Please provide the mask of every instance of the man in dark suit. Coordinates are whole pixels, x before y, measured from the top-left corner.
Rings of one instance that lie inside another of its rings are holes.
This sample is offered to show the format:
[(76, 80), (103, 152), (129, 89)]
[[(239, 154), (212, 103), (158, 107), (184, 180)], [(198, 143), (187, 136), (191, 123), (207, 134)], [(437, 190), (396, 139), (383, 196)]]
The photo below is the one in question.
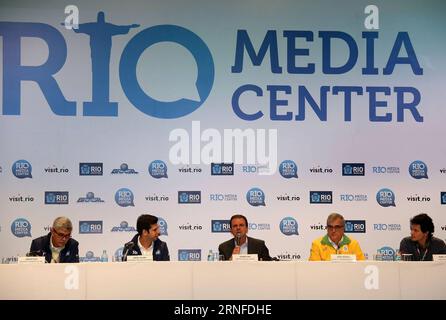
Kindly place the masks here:
[(78, 250), (79, 243), (75, 240), (71, 238), (72, 229), (73, 229), (71, 221), (66, 217), (59, 217), (54, 220), (53, 225), (50, 231), (47, 235), (35, 239), (31, 242), (30, 255), (44, 256), (47, 263), (79, 263), (79, 248)]
[(169, 261), (170, 258), (167, 244), (159, 239), (160, 232), (158, 222), (158, 218), (152, 215), (145, 214), (138, 217), (137, 222), (137, 234), (133, 237), (131, 241), (125, 244), (123, 252), (123, 261), (126, 261), (128, 255), (143, 255), (148, 256), (150, 260), (159, 261)]
[(219, 254), (224, 256), (224, 260), (232, 260), (232, 255), (237, 254), (257, 254), (260, 261), (271, 261), (272, 259), (269, 254), (269, 251), (265, 244), (263, 240), (252, 238), (247, 236), (248, 230), (248, 222), (246, 217), (242, 215), (232, 215), (230, 221), (231, 233), (233, 234), (234, 238), (227, 241), (219, 245)]
[(424, 213), (414, 216), (410, 221), (410, 226), (411, 236), (409, 237), (403, 238), (400, 244), (400, 253), (402, 254), (411, 255), (410, 260), (419, 261), (433, 261), (433, 254), (446, 254), (446, 245), (443, 240), (435, 237), (433, 235), (435, 229), (433, 221), (431, 217)]

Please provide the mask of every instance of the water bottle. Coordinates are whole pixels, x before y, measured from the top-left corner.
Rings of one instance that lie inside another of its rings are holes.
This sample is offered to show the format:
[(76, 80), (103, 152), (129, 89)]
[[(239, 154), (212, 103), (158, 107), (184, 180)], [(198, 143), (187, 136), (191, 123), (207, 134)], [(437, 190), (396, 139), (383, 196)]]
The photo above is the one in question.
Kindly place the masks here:
[(101, 256), (101, 262), (108, 262), (108, 256), (106, 250), (103, 250), (103, 252)]
[(214, 255), (211, 249), (210, 248), (207, 259), (209, 261), (214, 261)]
[(395, 255), (395, 261), (401, 261), (401, 252), (398, 250)]

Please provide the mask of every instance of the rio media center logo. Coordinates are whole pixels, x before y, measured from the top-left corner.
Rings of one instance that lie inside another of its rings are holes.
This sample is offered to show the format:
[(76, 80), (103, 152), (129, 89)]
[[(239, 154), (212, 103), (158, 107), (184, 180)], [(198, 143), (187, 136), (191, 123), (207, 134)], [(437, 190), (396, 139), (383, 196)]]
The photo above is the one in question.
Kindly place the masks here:
[(164, 178), (168, 178), (167, 173), (167, 166), (163, 161), (159, 160), (155, 160), (150, 163), (148, 169), (149, 173), (152, 177), (157, 179)]
[(80, 262), (101, 262), (100, 257), (95, 257), (94, 252), (92, 251), (87, 251), (85, 257), (79, 257)]
[(385, 261), (393, 261), (396, 255), (396, 251), (392, 248), (388, 246), (384, 246), (384, 247), (378, 249), (377, 252), (377, 253), (382, 255), (382, 260)]
[(295, 162), (291, 160), (284, 160), (279, 166), (279, 171), (281, 176), (287, 179), (294, 178), (298, 179), (297, 170), (298, 170), (297, 166)]
[(82, 234), (102, 234), (103, 232), (103, 221), (79, 221), (79, 233)]
[(122, 188), (118, 190), (117, 190), (115, 194), (115, 201), (119, 206), (123, 207), (134, 206), (134, 196), (131, 190), (127, 188)]
[(283, 234), (288, 236), (293, 235), (299, 235), (298, 230), (298, 224), (296, 220), (294, 218), (290, 217), (285, 217), (287, 218), (283, 218), (280, 223), (280, 230)]
[(310, 204), (332, 204), (333, 197), (332, 196), (332, 191), (310, 191)]
[(413, 162), (409, 165), (409, 173), (413, 178), (417, 179), (421, 179), (423, 178), (428, 179), (427, 173), (428, 169), (426, 164), (423, 162), (418, 160)]
[(211, 232), (214, 233), (226, 233), (230, 232), (231, 228), (230, 227), (230, 220), (211, 220)]
[(266, 206), (265, 201), (265, 193), (259, 188), (252, 188), (247, 192), (246, 196), (247, 202), (251, 205), (256, 207), (257, 206)]
[(379, 190), (376, 196), (376, 199), (379, 205), (380, 205), (383, 207), (396, 206), (395, 201), (395, 195), (392, 190), (391, 190), (387, 188), (384, 188)]
[(345, 233), (366, 233), (366, 221), (364, 220), (346, 220), (345, 223)]
[(178, 252), (178, 260), (181, 261), (201, 261), (201, 249), (179, 249)]
[(401, 224), (391, 223), (393, 224), (377, 223), (373, 225), (374, 232), (375, 231), (401, 231)]
[(14, 220), (11, 225), (11, 231), (13, 235), (19, 238), (26, 237), (31, 237), (31, 225), (29, 221), (23, 218), (19, 218), (15, 220)]
[(82, 176), (102, 176), (103, 174), (103, 163), (79, 163), (79, 175)]
[(116, 226), (111, 229), (111, 232), (134, 232), (136, 231), (135, 227), (129, 226), (127, 221), (122, 221), (119, 226), (120, 227)]
[(45, 191), (44, 197), (45, 201), (44, 203), (48, 205), (65, 205), (69, 204), (69, 192), (65, 191)]
[(112, 174), (138, 174), (138, 172), (133, 169), (131, 169), (129, 168), (127, 163), (122, 163), (119, 169), (113, 169), (111, 173)]
[(342, 175), (345, 176), (364, 176), (365, 174), (365, 164), (363, 163), (343, 163), (342, 166)]
[(441, 192), (441, 203), (442, 205), (446, 205), (446, 192)]
[(220, 176), (234, 175), (234, 163), (211, 163), (211, 175)]
[(28, 178), (32, 178), (32, 167), (30, 163), (28, 161), (24, 160), (19, 160), (15, 162), (14, 163), (12, 167), (12, 172), (14, 176), (20, 179)]
[(178, 203), (181, 204), (200, 204), (201, 202), (201, 191), (178, 191)]

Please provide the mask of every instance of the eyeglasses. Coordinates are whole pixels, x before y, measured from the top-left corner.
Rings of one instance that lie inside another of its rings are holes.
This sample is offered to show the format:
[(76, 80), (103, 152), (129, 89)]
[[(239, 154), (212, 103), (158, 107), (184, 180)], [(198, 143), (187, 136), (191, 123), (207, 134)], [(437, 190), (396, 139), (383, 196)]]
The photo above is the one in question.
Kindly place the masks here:
[(326, 225), (327, 229), (338, 231), (344, 228), (344, 225), (327, 225), (327, 227)]
[(67, 234), (60, 233), (54, 229), (53, 228), (53, 232), (58, 236), (63, 239), (69, 239), (71, 237), (71, 233)]

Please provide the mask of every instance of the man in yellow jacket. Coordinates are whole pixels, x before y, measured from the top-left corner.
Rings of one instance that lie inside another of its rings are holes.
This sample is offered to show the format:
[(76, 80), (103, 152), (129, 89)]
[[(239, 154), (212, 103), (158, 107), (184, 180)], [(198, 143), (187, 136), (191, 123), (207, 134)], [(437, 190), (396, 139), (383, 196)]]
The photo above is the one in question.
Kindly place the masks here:
[(365, 260), (364, 256), (358, 242), (351, 238), (344, 235), (345, 221), (343, 216), (337, 213), (331, 213), (327, 219), (327, 234), (313, 241), (309, 261), (327, 261), (331, 260), (331, 254), (355, 254), (357, 260)]

